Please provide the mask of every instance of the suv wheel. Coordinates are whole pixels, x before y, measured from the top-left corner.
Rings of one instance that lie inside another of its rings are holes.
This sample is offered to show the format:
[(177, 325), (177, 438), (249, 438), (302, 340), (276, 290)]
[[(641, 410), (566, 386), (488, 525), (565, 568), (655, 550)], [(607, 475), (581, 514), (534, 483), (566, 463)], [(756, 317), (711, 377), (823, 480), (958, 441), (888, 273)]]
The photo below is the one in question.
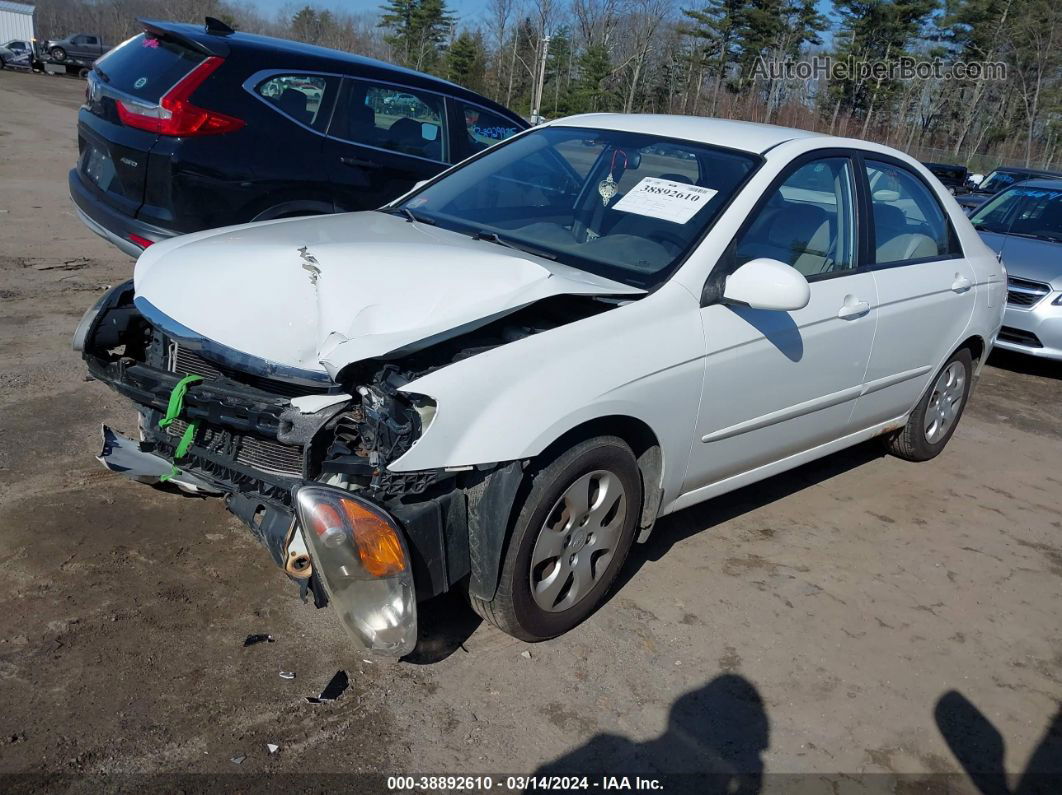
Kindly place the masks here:
[(497, 591), (490, 602), (471, 597), (472, 606), (481, 616), (509, 634), (530, 642), (558, 636), (585, 620), (601, 602), (623, 564), (631, 547), (642, 505), (642, 483), (635, 456), (627, 444), (617, 437), (596, 437), (576, 445), (534, 473), (531, 488), (517, 517), (504, 559)]
[(910, 416), (904, 428), (888, 440), (888, 447), (892, 454), (909, 461), (926, 461), (938, 455), (945, 447), (955, 430), (966, 404), (970, 392), (972, 375), (972, 358), (969, 350), (964, 348), (954, 353), (936, 376), (931, 386)]

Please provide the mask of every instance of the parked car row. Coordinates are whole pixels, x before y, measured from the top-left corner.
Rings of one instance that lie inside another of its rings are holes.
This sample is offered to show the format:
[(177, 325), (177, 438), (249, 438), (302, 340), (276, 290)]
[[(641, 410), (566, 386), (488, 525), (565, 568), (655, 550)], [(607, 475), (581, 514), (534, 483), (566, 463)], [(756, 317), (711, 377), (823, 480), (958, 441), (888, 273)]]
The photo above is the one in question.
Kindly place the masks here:
[(926, 167), (950, 190), (970, 217), (974, 227), (1005, 265), (1008, 273), (1007, 308), (996, 346), (1023, 354), (1062, 361), (1062, 173), (1039, 169), (1004, 167), (992, 171), (986, 178), (970, 183), (965, 193), (958, 182), (967, 176), (965, 167), (926, 163)]

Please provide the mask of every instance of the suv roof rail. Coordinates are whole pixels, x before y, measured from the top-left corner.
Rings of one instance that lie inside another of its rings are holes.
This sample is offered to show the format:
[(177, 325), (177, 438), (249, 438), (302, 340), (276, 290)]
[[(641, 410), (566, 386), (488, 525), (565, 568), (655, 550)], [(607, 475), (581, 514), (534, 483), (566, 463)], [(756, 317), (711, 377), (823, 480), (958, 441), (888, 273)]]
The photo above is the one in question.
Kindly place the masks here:
[(207, 33), (218, 35), (231, 35), (236, 31), (225, 22), (214, 17), (205, 16), (205, 29)]

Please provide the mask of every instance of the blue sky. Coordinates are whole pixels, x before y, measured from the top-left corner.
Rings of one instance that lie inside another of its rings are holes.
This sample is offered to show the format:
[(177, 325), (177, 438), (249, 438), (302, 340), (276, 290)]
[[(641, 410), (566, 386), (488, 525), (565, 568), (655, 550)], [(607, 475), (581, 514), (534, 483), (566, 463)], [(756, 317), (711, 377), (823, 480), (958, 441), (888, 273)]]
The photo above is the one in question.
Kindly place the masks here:
[[(301, 7), (306, 4), (320, 8), (327, 8), (354, 13), (374, 13), (378, 11), (384, 0), (247, 0), (247, 4), (260, 9), (263, 13), (271, 15), (288, 6)], [(471, 22), (479, 17), (486, 4), (483, 0), (447, 0), (447, 5), (457, 13), (462, 22)]]
[[(376, 13), (382, 4), (382, 0), (304, 0), (248, 0), (248, 5), (259, 8), (262, 12), (271, 15), (284, 8), (293, 6), (298, 7), (307, 4), (321, 8), (328, 8), (355, 13)], [(461, 23), (474, 24), (482, 16), (487, 4), (482, 0), (446, 0), (449, 6), (458, 16)], [(828, 14), (831, 7), (831, 0), (818, 0), (819, 13)], [(677, 7), (697, 7), (697, 0), (678, 0)]]

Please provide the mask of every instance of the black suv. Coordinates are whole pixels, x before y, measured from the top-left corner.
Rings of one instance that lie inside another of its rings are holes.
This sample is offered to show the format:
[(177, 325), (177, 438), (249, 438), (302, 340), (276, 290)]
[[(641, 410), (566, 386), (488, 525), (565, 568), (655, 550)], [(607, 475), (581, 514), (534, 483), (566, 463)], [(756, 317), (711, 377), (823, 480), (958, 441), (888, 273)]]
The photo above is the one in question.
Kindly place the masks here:
[(438, 78), (347, 53), (234, 31), (211, 18), (204, 27), (142, 20), (145, 30), (99, 59), (89, 76), (78, 125), (79, 161), (69, 175), (69, 190), (79, 215), (90, 228), (133, 257), (152, 243), (181, 234), (227, 225), (292, 216), (370, 209), (381, 205), (472, 154), (529, 126), (513, 112), (475, 93)]

